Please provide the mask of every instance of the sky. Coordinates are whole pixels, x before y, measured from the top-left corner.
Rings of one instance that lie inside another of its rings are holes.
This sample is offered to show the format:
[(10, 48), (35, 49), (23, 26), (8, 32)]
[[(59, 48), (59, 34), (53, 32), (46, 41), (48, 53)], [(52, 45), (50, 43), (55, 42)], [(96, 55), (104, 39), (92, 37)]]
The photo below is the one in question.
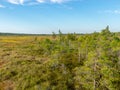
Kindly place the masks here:
[(105, 28), (108, 24), (110, 28), (110, 31), (115, 32), (119, 32), (120, 30), (120, 0), (0, 0), (0, 32), (19, 33), (25, 33), (44, 34), (50, 34), (53, 32), (58, 33), (59, 29), (64, 33), (75, 33), (73, 32), (80, 33), (85, 33), (98, 32)]

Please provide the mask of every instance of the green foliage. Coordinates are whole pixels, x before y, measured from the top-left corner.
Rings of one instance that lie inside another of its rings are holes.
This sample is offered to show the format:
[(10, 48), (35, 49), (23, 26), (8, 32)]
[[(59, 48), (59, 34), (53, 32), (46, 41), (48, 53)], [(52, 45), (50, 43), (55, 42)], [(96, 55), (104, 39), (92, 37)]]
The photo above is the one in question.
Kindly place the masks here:
[[(110, 32), (109, 27), (108, 25), (106, 28), (99, 33), (95, 32), (91, 34), (80, 35), (72, 34), (63, 35), (61, 31), (59, 29), (59, 34), (57, 38), (55, 33), (53, 33), (52, 38), (45, 38), (40, 40), (38, 39), (40, 38), (36, 37), (34, 39), (29, 42), (19, 46), (17, 46), (19, 53), (19, 55), (12, 57), (5, 65), (1, 66), (0, 67), (0, 90), (6, 90), (5, 88), (9, 89), (12, 86), (13, 90), (120, 90), (120, 38), (119, 34), (113, 33)], [(9, 51), (10, 50), (6, 50), (4, 55), (0, 53), (2, 59), (9, 59), (10, 55), (5, 53)], [(8, 83), (8, 80), (11, 84), (11, 86), (9, 86), (10, 84), (6, 84), (4, 83)], [(0, 61), (0, 65), (2, 64), (1, 63), (6, 61)], [(9, 48), (12, 52), (13, 49)], [(16, 48), (13, 50), (17, 50)]]

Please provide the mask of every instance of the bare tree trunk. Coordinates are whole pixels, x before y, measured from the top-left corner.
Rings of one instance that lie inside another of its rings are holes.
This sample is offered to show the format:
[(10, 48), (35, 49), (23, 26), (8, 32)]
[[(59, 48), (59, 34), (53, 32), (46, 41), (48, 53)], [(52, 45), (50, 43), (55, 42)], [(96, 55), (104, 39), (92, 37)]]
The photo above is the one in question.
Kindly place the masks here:
[(81, 56), (80, 52), (80, 48), (78, 46), (78, 62), (80, 62)]
[(80, 43), (78, 43), (78, 61), (79, 63), (81, 58), (80, 49)]
[(96, 90), (96, 57), (94, 60), (94, 90)]

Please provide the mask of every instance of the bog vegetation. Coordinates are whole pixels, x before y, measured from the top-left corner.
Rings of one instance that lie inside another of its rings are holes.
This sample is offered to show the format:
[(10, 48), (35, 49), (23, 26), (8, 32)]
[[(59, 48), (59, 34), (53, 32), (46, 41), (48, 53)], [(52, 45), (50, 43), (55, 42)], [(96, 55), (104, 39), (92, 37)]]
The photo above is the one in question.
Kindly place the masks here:
[(95, 32), (91, 34), (77, 35), (79, 34), (62, 34), (61, 30), (57, 36), (54, 32), (51, 36), (16, 36), (3, 36), (5, 35), (0, 36), (0, 90), (120, 90), (120, 33), (114, 33), (109, 31), (109, 27), (108, 27), (99, 32)]

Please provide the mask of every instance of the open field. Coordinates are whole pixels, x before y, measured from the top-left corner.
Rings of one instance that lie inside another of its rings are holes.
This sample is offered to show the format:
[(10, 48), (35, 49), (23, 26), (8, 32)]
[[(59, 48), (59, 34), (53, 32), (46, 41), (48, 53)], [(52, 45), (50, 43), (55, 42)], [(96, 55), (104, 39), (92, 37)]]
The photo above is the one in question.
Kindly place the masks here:
[[(24, 70), (26, 66), (27, 67), (27, 62), (28, 64), (34, 62), (32, 63), (39, 62), (37, 63), (42, 63), (47, 60), (47, 57), (45, 58), (35, 56), (37, 57), (32, 56), (28, 51), (27, 52), (29, 46), (35, 44), (34, 41), (34, 40), (36, 37), (36, 36), (0, 36), (0, 69), (5, 70), (5, 75), (10, 74), (13, 70), (13, 73), (17, 72), (21, 73), (21, 74), (25, 72), (21, 70)], [(13, 89), (14, 86), (13, 86), (15, 82), (12, 81), (8, 79), (9, 80), (5, 80), (2, 82), (0, 82), (0, 90), (9, 90)], [(44, 36), (38, 36), (37, 35), (37, 40), (42, 40), (46, 38), (52, 38), (49, 36), (50, 37)], [(22, 64), (20, 65), (17, 64), (21, 64), (19, 62), (23, 63), (23, 67), (21, 66)], [(29, 65), (30, 67), (34, 67), (34, 65)], [(0, 74), (0, 80), (3, 79)], [(11, 74), (9, 77), (6, 78), (12, 78)], [(25, 70), (29, 71), (29, 66), (28, 69)], [(12, 64), (13, 62), (13, 66)], [(26, 65), (24, 65), (25, 63)], [(0, 73), (1, 75), (1, 71)], [(35, 61), (32, 61), (33, 60)], [(14, 71), (15, 69), (15, 72)]]
[(47, 36), (0, 36), (0, 90), (120, 90), (120, 38), (119, 34), (111, 33), (106, 27), (106, 29), (99, 33), (88, 34), (82, 35), (70, 34), (62, 35), (62, 33), (59, 33), (56, 37), (55, 35)]

